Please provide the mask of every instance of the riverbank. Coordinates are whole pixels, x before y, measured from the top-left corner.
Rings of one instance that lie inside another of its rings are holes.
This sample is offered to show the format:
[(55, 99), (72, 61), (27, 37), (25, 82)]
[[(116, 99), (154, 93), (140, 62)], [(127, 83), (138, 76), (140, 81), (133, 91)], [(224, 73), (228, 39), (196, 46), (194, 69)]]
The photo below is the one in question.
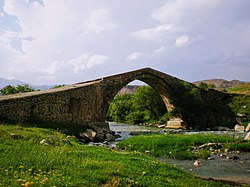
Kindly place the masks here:
[(130, 152), (114, 150), (109, 148), (92, 146), (79, 143), (76, 138), (62, 133), (56, 130), (39, 128), (34, 128), (11, 125), (0, 125), (0, 186), (24, 186), (28, 187), (33, 186), (90, 186), (94, 187), (101, 186), (105, 187), (114, 186), (198, 186), (224, 187), (233, 185), (226, 183), (206, 180), (196, 177), (191, 174), (168, 164), (163, 163), (147, 155), (136, 152)]
[[(175, 152), (174, 148), (170, 148), (174, 143), (167, 144), (172, 140), (168, 140), (164, 143), (165, 137), (158, 134), (164, 134), (173, 135), (172, 138), (180, 135), (180, 138), (177, 138), (175, 142), (179, 140), (179, 148), (181, 143), (181, 138), (189, 134), (193, 136), (198, 135), (203, 135), (200, 137), (215, 135), (220, 136), (224, 139), (228, 137), (224, 142), (229, 142), (229, 136), (231, 139), (232, 137), (231, 141), (238, 141), (244, 138), (248, 134), (244, 132), (224, 131), (208, 131), (196, 132), (192, 131), (172, 130), (165, 130), (145, 127), (132, 125), (132, 126), (124, 124), (118, 124), (110, 123), (110, 128), (116, 131), (120, 130), (119, 131), (122, 136), (120, 139), (126, 139), (135, 135), (140, 135), (147, 134), (151, 136), (135, 137), (129, 140), (125, 143), (121, 142), (122, 146), (119, 148), (134, 151), (139, 151), (145, 154), (150, 154), (162, 161), (184, 170), (197, 176), (205, 178), (211, 178), (221, 180), (237, 182), (237, 183), (250, 185), (249, 177), (250, 173), (250, 152), (245, 152), (237, 151), (237, 149), (232, 149), (237, 147), (240, 143), (233, 146), (229, 144), (230, 145), (232, 150), (229, 149), (230, 147), (221, 148), (217, 148), (209, 147), (203, 151), (203, 156), (209, 155), (209, 159), (195, 158), (188, 160), (182, 160), (166, 158), (170, 156), (169, 153), (171, 149), (173, 153)], [(182, 153), (178, 152), (178, 154), (183, 154), (187, 157), (191, 151)], [(196, 160), (200, 160), (199, 165), (195, 166), (194, 163)], [(213, 141), (214, 143), (215, 139), (207, 139), (207, 143)], [(151, 153), (156, 151), (157, 149), (159, 153)], [(165, 154), (165, 158), (164, 158), (160, 157)], [(246, 148), (250, 145), (245, 144)], [(162, 149), (167, 150), (165, 153)], [(159, 135), (151, 135), (156, 133)], [(149, 146), (148, 140), (151, 144)], [(199, 144), (205, 143), (204, 141)], [(156, 146), (160, 143), (159, 147)], [(196, 146), (194, 144), (193, 148)], [(180, 134), (185, 135), (181, 136)], [(185, 138), (183, 139), (186, 142)], [(119, 141), (118, 144), (119, 147)]]

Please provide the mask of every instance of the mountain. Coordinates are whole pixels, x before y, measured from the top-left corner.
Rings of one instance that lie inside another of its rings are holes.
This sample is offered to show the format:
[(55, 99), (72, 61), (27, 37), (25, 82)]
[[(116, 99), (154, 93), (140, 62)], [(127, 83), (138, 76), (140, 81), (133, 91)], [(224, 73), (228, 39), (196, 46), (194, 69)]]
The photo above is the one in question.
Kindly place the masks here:
[(12, 85), (15, 86), (19, 84), (20, 85), (27, 84), (25, 82), (18, 80), (11, 80), (0, 78), (0, 89), (1, 89), (6, 86), (8, 85)]
[(211, 84), (215, 85), (215, 88), (218, 89), (229, 88), (233, 88), (241, 84), (248, 83), (246, 82), (245, 82), (237, 80), (232, 80), (230, 81), (222, 79), (207, 79), (209, 80), (204, 80), (193, 82), (193, 84), (198, 85), (202, 82), (207, 84)]
[(135, 91), (141, 86), (137, 85), (127, 85), (121, 89), (117, 94), (118, 95), (132, 94), (136, 92)]
[(33, 88), (37, 90), (45, 90), (50, 88), (56, 85), (38, 85), (26, 83), (22, 81), (18, 80), (10, 80), (2, 78), (0, 78), (0, 89), (1, 89), (6, 86), (9, 85), (15, 86), (18, 85), (22, 85), (27, 84), (31, 86)]

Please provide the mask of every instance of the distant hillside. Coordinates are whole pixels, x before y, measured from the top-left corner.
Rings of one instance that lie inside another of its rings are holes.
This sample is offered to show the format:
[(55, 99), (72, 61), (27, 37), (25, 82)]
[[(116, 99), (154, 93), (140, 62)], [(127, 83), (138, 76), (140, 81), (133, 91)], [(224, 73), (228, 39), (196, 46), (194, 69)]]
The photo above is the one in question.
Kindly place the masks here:
[(0, 78), (0, 89), (8, 85), (12, 85), (15, 86), (19, 84), (20, 85), (27, 84), (25, 82), (17, 80), (11, 80)]
[(243, 94), (250, 95), (250, 83), (244, 83), (246, 84), (241, 84), (235, 87), (227, 89), (228, 92), (230, 93)]
[(121, 89), (117, 94), (118, 95), (131, 94), (135, 93), (135, 91), (141, 86), (137, 85), (127, 85)]
[(204, 80), (193, 82), (193, 84), (198, 85), (202, 82), (204, 83), (216, 85), (215, 86), (216, 89), (233, 88), (241, 84), (247, 83), (242, 81), (236, 80), (229, 81), (222, 79), (210, 79), (208, 80)]
[(0, 89), (1, 89), (6, 86), (9, 85), (14, 86), (27, 84), (34, 88), (34, 89), (39, 90), (45, 90), (50, 88), (54, 86), (55, 85), (37, 85), (26, 83), (22, 81), (18, 80), (10, 80), (2, 78), (0, 78)]

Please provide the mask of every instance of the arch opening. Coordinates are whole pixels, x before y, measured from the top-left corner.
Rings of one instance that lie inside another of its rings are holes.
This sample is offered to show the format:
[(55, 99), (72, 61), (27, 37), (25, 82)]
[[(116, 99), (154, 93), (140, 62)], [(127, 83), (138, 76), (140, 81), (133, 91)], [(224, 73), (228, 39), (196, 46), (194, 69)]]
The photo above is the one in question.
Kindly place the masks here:
[(146, 124), (150, 123), (165, 124), (169, 118), (169, 109), (171, 110), (172, 108), (168, 106), (174, 106), (170, 102), (168, 97), (160, 93), (160, 88), (156, 87), (160, 85), (147, 84), (151, 82), (144, 79), (144, 81), (140, 80), (141, 79), (136, 79), (123, 86), (120, 90), (116, 92), (115, 96), (110, 101), (106, 116), (106, 120), (109, 121), (120, 122), (134, 124)]

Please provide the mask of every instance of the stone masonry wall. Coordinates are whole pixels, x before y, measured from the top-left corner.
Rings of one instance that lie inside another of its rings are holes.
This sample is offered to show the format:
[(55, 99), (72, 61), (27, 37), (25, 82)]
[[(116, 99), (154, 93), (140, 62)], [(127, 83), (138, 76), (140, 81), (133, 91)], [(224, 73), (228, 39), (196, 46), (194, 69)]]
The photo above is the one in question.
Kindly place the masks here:
[(234, 121), (232, 117), (232, 112), (227, 104), (230, 99), (227, 95), (219, 92), (202, 90), (192, 84), (163, 73), (149, 68), (143, 69), (103, 78), (92, 81), (66, 86), (61, 88), (35, 92), (0, 97), (0, 121), (13, 123), (50, 124), (58, 124), (58, 126), (73, 127), (73, 126), (80, 127), (95, 126), (103, 128), (109, 128), (105, 121), (107, 112), (110, 104), (117, 93), (122, 87), (135, 80), (140, 80), (152, 86), (162, 97), (168, 109), (177, 109), (181, 118), (187, 123), (189, 127), (202, 129), (211, 128), (218, 125), (228, 126), (233, 125)]
[(97, 118), (96, 108), (99, 104), (98, 98), (100, 98), (98, 90), (99, 85), (98, 83), (91, 84), (83, 85), (79, 84), (59, 89), (52, 90), (46, 91), (41, 91), (16, 95), (4, 96), (0, 96), (0, 121), (15, 123), (54, 123), (58, 124), (79, 125), (84, 125), (95, 122)]

